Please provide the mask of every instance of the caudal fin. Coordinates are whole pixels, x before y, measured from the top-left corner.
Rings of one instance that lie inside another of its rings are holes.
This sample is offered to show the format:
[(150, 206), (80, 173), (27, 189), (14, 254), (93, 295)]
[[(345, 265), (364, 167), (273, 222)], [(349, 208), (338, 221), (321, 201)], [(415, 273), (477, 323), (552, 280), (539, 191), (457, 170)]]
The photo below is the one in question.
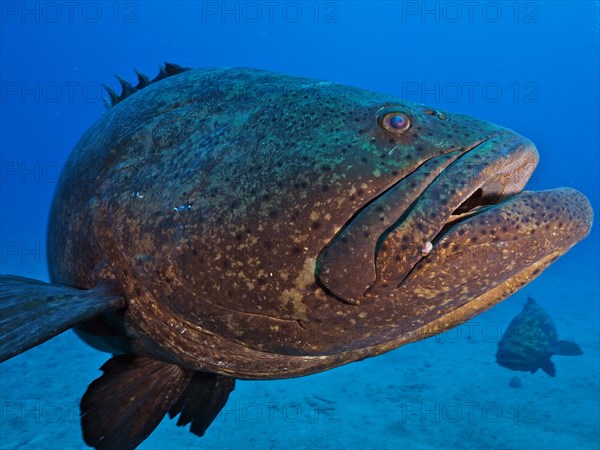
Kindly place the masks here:
[(581, 349), (576, 343), (569, 341), (563, 340), (559, 340), (554, 344), (553, 354), (557, 355), (566, 356), (577, 356), (583, 354)]
[(52, 284), (18, 276), (0, 275), (0, 363), (25, 351), (63, 332), (100, 314), (125, 307), (126, 301), (104, 285), (88, 290), (82, 290), (67, 286)]
[(87, 444), (99, 450), (111, 449), (128, 450), (135, 449), (155, 429), (168, 411), (172, 417), (181, 412), (178, 425), (192, 424), (192, 431), (201, 436), (224, 405), (235, 383), (233, 379), (213, 374), (196, 372), (171, 364), (136, 355), (121, 355), (112, 358), (100, 368), (105, 372), (102, 376), (90, 384), (81, 402), (81, 417), (84, 439)]

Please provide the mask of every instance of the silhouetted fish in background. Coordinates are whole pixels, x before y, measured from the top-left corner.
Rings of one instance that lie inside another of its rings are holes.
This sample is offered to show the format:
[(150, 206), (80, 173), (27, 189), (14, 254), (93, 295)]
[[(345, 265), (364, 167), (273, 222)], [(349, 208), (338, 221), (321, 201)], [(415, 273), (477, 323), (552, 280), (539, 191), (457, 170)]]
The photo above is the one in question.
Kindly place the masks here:
[(539, 306), (535, 300), (529, 297), (522, 311), (510, 323), (498, 345), (498, 351), (496, 357), (498, 364), (509, 369), (517, 371), (527, 371), (534, 373), (540, 368), (553, 378), (557, 372), (551, 359), (551, 355), (575, 356), (583, 354), (582, 350), (576, 343), (559, 339), (555, 324), (545, 310)]

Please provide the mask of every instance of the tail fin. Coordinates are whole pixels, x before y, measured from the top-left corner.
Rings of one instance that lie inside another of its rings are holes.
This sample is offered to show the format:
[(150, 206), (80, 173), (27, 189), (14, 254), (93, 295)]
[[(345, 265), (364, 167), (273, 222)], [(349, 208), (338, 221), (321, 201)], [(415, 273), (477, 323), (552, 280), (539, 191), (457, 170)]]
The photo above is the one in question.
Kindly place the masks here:
[(66, 330), (102, 313), (125, 307), (125, 300), (111, 291), (107, 286), (101, 285), (91, 290), (82, 290), (62, 285), (50, 284), (35, 280), (16, 276), (2, 275), (0, 279), (0, 363), (25, 351), (61, 333)]
[(557, 355), (566, 356), (577, 356), (583, 354), (581, 348), (575, 343), (570, 341), (562, 340), (558, 340), (555, 344), (553, 350), (553, 354)]
[(155, 429), (168, 411), (171, 417), (181, 413), (178, 425), (185, 425), (192, 422), (192, 432), (202, 435), (219, 412), (227, 400), (229, 393), (233, 390), (235, 381), (230, 378), (208, 373), (196, 372), (171, 364), (136, 355), (121, 355), (112, 358), (100, 368), (105, 372), (102, 376), (90, 384), (81, 402), (81, 416), (84, 439), (87, 444), (99, 450), (111, 449), (130, 450), (135, 449)]

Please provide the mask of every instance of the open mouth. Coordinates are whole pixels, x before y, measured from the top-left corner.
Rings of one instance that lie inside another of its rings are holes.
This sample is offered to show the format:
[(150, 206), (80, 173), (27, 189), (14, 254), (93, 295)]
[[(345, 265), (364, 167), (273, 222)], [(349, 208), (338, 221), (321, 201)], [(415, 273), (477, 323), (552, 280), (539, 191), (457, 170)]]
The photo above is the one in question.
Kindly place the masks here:
[(376, 256), (376, 266), (377, 278), (374, 284), (365, 291), (379, 296), (391, 288), (398, 287), (420, 259), (428, 255), (448, 232), (458, 224), (472, 220), (478, 215), (509, 200), (521, 192), (534, 170), (538, 160), (537, 151), (531, 142), (513, 133), (497, 136), (485, 141), (457, 159), (434, 180), (412, 206), (402, 222), (386, 236)]
[(320, 283), (343, 302), (359, 304), (370, 298), (377, 298), (398, 287), (419, 261), (435, 248), (439, 241), (458, 224), (467, 221), (508, 200), (521, 192), (536, 166), (538, 158), (537, 151), (531, 142), (514, 133), (503, 133), (479, 143), (470, 149), (447, 154), (432, 159), (366, 206), (321, 254), (317, 272)]
[(491, 207), (496, 205), (507, 199), (505, 196), (495, 194), (488, 194), (484, 196), (483, 188), (478, 188), (475, 192), (464, 201), (450, 216), (438, 234), (431, 241), (433, 245), (450, 229), (459, 222), (463, 221), (483, 212)]

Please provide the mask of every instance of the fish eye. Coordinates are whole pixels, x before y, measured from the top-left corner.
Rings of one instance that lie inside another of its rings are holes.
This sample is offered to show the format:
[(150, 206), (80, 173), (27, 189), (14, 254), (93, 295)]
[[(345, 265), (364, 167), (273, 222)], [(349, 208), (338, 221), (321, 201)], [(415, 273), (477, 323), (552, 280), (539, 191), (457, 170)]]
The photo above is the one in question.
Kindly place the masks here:
[(411, 125), (411, 121), (409, 116), (403, 112), (387, 108), (384, 108), (378, 112), (378, 121), (380, 126), (387, 131), (393, 134), (401, 134), (408, 130)]

